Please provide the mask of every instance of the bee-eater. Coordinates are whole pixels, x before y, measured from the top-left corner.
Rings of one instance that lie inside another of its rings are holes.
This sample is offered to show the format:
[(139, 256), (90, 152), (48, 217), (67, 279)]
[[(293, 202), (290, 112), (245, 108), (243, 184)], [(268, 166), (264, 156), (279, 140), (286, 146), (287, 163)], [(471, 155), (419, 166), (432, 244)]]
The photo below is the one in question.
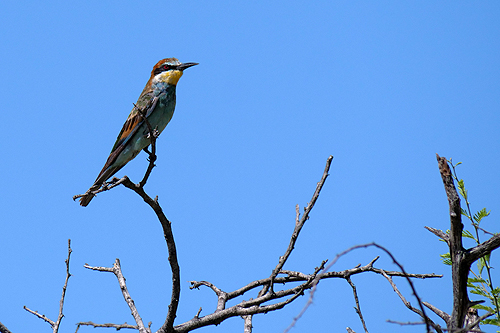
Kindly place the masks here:
[(150, 78), (128, 117), (119, 135), (103, 168), (94, 183), (90, 188), (80, 199), (80, 204), (86, 207), (95, 195), (95, 191), (99, 190), (103, 183), (139, 154), (141, 150), (149, 146), (151, 142), (149, 130), (140, 112), (143, 111), (152, 129), (160, 133), (162, 132), (172, 118), (174, 112), (176, 101), (176, 84), (182, 75), (184, 70), (192, 66), (197, 65), (197, 63), (181, 63), (175, 58), (166, 58), (158, 62), (153, 68)]

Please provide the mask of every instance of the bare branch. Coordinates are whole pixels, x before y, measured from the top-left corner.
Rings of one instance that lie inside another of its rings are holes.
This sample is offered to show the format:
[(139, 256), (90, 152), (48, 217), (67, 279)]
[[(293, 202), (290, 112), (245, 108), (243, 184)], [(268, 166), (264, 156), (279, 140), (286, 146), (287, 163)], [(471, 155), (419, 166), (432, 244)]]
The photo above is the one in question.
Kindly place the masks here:
[(351, 277), (345, 277), (346, 280), (352, 288), (353, 289), (353, 293), (356, 305), (355, 310), (359, 317), (363, 326), (365, 332), (368, 333), (368, 331), (360, 308), (359, 301), (356, 289), (356, 287), (350, 278)]
[(139, 330), (139, 327), (134, 325), (130, 325), (125, 322), (124, 324), (114, 324), (110, 323), (100, 324), (93, 323), (92, 321), (87, 321), (89, 322), (81, 322), (77, 324), (77, 328), (75, 332), (75, 333), (79, 331), (80, 326), (92, 326), (95, 328), (99, 327), (106, 328), (115, 328), (116, 330), (125, 329), (134, 329)]
[[(429, 319), (426, 315), (421, 301), (408, 275), (402, 266), (395, 258), (390, 251), (379, 245), (375, 243), (368, 243), (354, 246), (336, 255), (334, 259), (326, 266), (320, 274), (318, 274), (313, 282), (312, 290), (311, 290), (309, 298), (306, 304), (298, 315), (294, 318), (292, 324), (288, 327), (293, 327), (294, 323), (303, 315), (312, 302), (317, 286), (319, 282), (330, 268), (337, 262), (339, 258), (348, 253), (356, 249), (369, 247), (372, 246), (376, 247), (382, 250), (388, 254), (396, 265), (401, 269), (402, 276), (406, 278), (418, 302), (421, 309), (423, 319), (426, 320), (427, 326), (427, 331), (430, 332), (430, 325), (431, 321)], [(378, 258), (375, 258), (371, 263), (366, 266), (370, 267)], [(362, 267), (357, 267), (352, 270), (363, 269)], [(344, 278), (347, 276), (341, 276)]]
[(326, 164), (321, 180), (317, 184), (317, 186), (312, 198), (305, 208), (301, 219), (299, 220), (300, 212), (299, 214), (298, 204), (296, 207), (296, 221), (294, 230), (291, 237), (289, 245), (283, 256), (281, 256), (277, 265), (274, 269), (271, 275), (271, 281), (269, 285), (264, 286), (264, 288), (260, 291), (259, 296), (263, 295), (268, 291), (270, 286), (272, 292), (274, 278), (276, 277), (286, 262), (294, 248), (297, 239), (299, 235), (302, 228), (309, 217), (310, 212), (314, 206), (318, 198), (322, 188), (326, 180), (333, 158), (333, 156), (329, 156), (327, 160)]
[(445, 312), (439, 309), (431, 304), (427, 302), (423, 302), (423, 304), (437, 315), (445, 321), (445, 323), (449, 323), (451, 318), (451, 316)]
[(252, 315), (245, 315), (247, 316), (242, 316), (242, 317), (244, 321), (244, 333), (252, 333), (252, 327), (253, 329), (252, 322)]
[(450, 240), (449, 245), (452, 264), (453, 300), (453, 304), (451, 320), (447, 328), (454, 330), (463, 327), (465, 318), (469, 305), (469, 299), (467, 291), (467, 280), (471, 262), (463, 259), (465, 259), (465, 251), (462, 245), (462, 237), (463, 225), (461, 219), (461, 211), (460, 198), (457, 192), (449, 165), (447, 160), (436, 154), (440, 173), (442, 178), (449, 205), (450, 223), (451, 221), (450, 232)]
[(54, 333), (57, 333), (59, 329), (61, 321), (64, 315), (63, 314), (63, 308), (67, 287), (68, 281), (71, 275), (69, 270), (70, 258), (72, 252), (71, 245), (71, 241), (72, 240), (68, 239), (68, 256), (66, 260), (65, 259), (66, 267), (66, 279), (64, 284), (60, 302), (59, 312), (57, 320), (55, 324), (54, 330)]
[(443, 240), (449, 245), (449, 235), (444, 232), (441, 230), (426, 226), (424, 228), (426, 229)]
[(146, 194), (143, 188), (139, 184), (135, 184), (132, 182), (125, 176), (126, 179), (122, 182), (123, 185), (137, 193), (155, 212), (162, 226), (169, 254), (168, 259), (172, 273), (172, 288), (171, 301), (168, 310), (165, 322), (158, 331), (158, 333), (172, 332), (174, 320), (176, 316), (180, 294), (180, 268), (178, 262), (176, 248), (170, 221), (166, 217), (161, 207), (158, 202), (157, 198), (153, 199)]
[(120, 260), (117, 258), (112, 268), (102, 267), (93, 267), (86, 264), (83, 266), (86, 268), (103, 272), (112, 272), (117, 278), (123, 296), (125, 300), (131, 311), (131, 313), (137, 325), (138, 329), (140, 333), (150, 333), (150, 329), (146, 328), (138, 312), (134, 302), (129, 293), (126, 285), (126, 281), (121, 270)]
[(34, 311), (30, 309), (25, 306), (23, 306), (24, 309), (30, 313), (34, 315), (48, 323), (53, 327), (55, 326), (55, 322), (50, 319), (44, 315), (38, 313), (38, 311)]
[(59, 329), (62, 318), (64, 317), (63, 312), (63, 308), (67, 287), (68, 281), (71, 276), (69, 269), (70, 257), (72, 252), (71, 245), (71, 241), (72, 240), (68, 239), (68, 256), (65, 261), (66, 267), (66, 277), (65, 282), (63, 286), (62, 295), (60, 301), (59, 311), (57, 320), (55, 322), (44, 315), (40, 314), (36, 311), (30, 309), (25, 306), (23, 308), (34, 315), (43, 320), (51, 325), (53, 333), (57, 333)]
[(425, 322), (422, 321), (418, 322), (403, 322), (391, 320), (387, 320), (386, 322), (400, 325), (401, 326), (408, 326), (413, 325), (411, 326), (418, 325), (425, 325)]
[(488, 254), (492, 251), (500, 247), (500, 234), (498, 234), (493, 236), (488, 240), (472, 248), (466, 253), (465, 260), (471, 264), (480, 258)]
[(12, 333), (7, 327), (0, 322), (0, 333)]
[(191, 285), (190, 289), (198, 289), (202, 285), (206, 286), (212, 289), (216, 294), (218, 298), (218, 302), (217, 306), (216, 311), (219, 311), (225, 309), (226, 302), (228, 299), (228, 294), (215, 286), (211, 283), (206, 281), (188, 281), (192, 284)]
[[(425, 316), (426, 316), (424, 312), (412, 306), (410, 302), (407, 301), (403, 295), (402, 295), (393, 281), (391, 277), (389, 277), (383, 270), (382, 273), (387, 280), (388, 280), (391, 285), (393, 289), (400, 298), (407, 308), (416, 313), (425, 320)], [(427, 321), (423, 323), (428, 323), (438, 332), (442, 332), (442, 331), (439, 325), (434, 323), (430, 318), (427, 318)]]

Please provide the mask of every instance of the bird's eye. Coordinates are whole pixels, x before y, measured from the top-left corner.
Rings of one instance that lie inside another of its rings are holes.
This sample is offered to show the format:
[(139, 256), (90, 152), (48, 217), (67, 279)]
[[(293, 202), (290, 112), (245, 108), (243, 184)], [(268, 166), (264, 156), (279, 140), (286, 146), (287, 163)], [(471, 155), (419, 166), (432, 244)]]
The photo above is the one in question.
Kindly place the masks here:
[(169, 70), (171, 67), (167, 65), (163, 65), (163, 69), (165, 70)]

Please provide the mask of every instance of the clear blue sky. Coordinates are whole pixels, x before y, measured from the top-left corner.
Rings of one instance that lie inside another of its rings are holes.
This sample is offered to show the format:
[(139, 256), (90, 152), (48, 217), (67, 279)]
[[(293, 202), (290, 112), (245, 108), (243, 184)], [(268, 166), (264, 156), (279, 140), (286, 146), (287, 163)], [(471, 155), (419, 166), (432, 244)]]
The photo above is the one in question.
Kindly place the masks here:
[[(470, 2), (336, 1), (184, 1), (180, 2), (64, 1), (5, 1), (0, 6), (0, 36), (2, 163), (1, 231), (0, 320), (14, 332), (49, 332), (49, 326), (22, 309), (23, 304), (55, 320), (64, 277), (67, 239), (72, 238), (73, 255), (62, 332), (73, 332), (78, 321), (134, 323), (113, 275), (84, 270), (83, 264), (110, 266), (118, 256), (141, 317), (156, 330), (163, 323), (170, 295), (170, 276), (160, 224), (138, 196), (122, 187), (100, 195), (85, 209), (70, 198), (87, 190), (102, 167), (122, 125), (149, 76), (152, 66), (160, 59), (171, 56), (201, 64), (186, 71), (178, 86), (176, 115), (158, 140), (158, 163), (145, 190), (157, 196), (172, 224), (178, 247), (182, 284), (181, 303), (176, 324), (191, 319), (201, 306), (205, 315), (215, 308), (216, 300), (211, 290), (189, 291), (189, 280), (209, 280), (227, 292), (269, 275), (286, 248), (294, 225), (295, 205), (308, 203), (329, 154), (334, 156), (331, 175), (285, 269), (309, 272), (321, 262), (354, 245), (374, 241), (388, 248), (409, 272), (445, 274), (442, 280), (416, 281), (420, 297), (447, 312), (451, 309), (450, 271), (438, 258), (447, 248), (423, 227), (448, 228), (448, 207), (434, 153), (464, 162), (458, 171), (466, 181), (474, 210), (484, 207), (493, 210), (483, 227), (498, 232), (499, 201), (500, 49), (500, 3), (493, 1)], [(293, 331), (343, 332), (347, 325), (362, 333), (350, 287), (343, 279), (321, 282), (314, 302)], [(407, 310), (382, 276), (366, 274), (354, 278), (369, 331), (424, 332), (424, 327), (398, 327), (385, 320), (416, 321), (417, 316)], [(284, 310), (254, 318), (254, 332), (282, 332), (306, 302), (305, 297)], [(397, 269), (382, 252), (372, 249), (354, 252), (339, 261), (334, 270), (350, 268), (381, 255), (378, 268)], [(139, 182), (147, 165), (144, 153), (118, 173)], [(243, 320), (235, 318), (204, 332), (243, 332)], [(407, 297), (416, 304), (403, 279), (395, 280)]]

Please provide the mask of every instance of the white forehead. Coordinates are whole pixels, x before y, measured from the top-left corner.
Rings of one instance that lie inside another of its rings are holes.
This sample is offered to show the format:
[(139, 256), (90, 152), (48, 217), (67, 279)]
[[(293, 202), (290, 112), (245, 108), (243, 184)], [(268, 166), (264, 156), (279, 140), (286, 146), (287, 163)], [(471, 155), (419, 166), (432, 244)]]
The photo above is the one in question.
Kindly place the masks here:
[(176, 66), (181, 64), (181, 62), (176, 59), (172, 59), (174, 60), (169, 60), (162, 63), (162, 67), (164, 65), (167, 65)]

